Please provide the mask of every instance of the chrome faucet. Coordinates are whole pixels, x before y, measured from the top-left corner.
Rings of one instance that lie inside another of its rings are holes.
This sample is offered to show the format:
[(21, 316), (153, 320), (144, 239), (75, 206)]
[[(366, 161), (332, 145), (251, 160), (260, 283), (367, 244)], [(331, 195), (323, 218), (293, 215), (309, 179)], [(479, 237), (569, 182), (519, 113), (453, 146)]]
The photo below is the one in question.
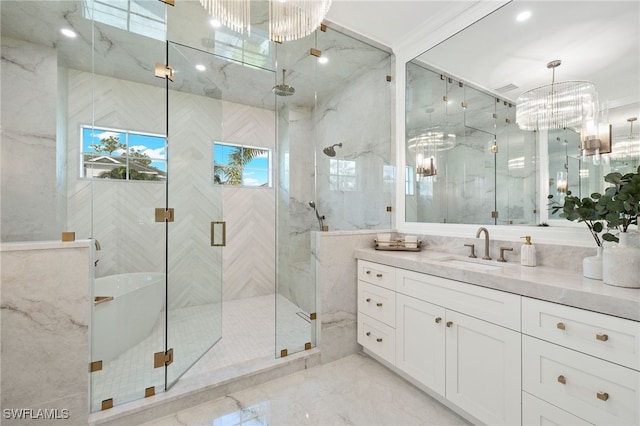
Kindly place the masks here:
[(491, 258), (489, 255), (489, 234), (488, 230), (484, 227), (480, 227), (477, 232), (476, 234), (476, 238), (480, 238), (480, 235), (483, 231), (485, 234), (485, 253), (483, 257), (484, 260), (491, 260)]

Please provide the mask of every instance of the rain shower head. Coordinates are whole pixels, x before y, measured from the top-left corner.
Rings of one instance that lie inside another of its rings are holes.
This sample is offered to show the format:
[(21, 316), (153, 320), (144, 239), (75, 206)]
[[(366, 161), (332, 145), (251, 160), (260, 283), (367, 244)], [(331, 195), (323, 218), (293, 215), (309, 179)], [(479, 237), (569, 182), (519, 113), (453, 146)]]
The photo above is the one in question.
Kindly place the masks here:
[(323, 149), (324, 154), (330, 157), (335, 157), (336, 154), (335, 147), (342, 147), (342, 143), (339, 143)]
[(285, 77), (286, 69), (283, 69), (282, 72), (283, 76), (282, 81), (282, 83), (273, 87), (272, 91), (275, 95), (280, 96), (290, 96), (294, 94), (295, 93), (295, 89), (291, 86), (285, 84)]

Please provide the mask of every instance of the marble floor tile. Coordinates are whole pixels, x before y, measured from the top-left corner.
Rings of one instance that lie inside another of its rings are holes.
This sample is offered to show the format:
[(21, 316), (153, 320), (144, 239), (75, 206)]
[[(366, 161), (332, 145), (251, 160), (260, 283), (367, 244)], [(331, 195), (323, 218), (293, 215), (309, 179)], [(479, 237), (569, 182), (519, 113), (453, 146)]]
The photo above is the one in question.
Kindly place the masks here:
[(330, 363), (311, 368), (228, 395), (144, 424), (145, 426), (210, 425), (216, 426), (249, 425), (401, 425), (467, 425), (467, 421), (364, 354), (355, 354)]

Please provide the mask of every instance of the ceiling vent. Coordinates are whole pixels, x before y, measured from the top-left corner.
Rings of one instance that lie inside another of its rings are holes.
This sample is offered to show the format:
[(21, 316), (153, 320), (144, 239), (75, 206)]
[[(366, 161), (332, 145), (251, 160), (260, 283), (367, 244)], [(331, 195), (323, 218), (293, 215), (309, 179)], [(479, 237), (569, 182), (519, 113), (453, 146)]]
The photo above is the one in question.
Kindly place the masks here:
[(499, 88), (495, 89), (496, 92), (501, 93), (505, 93), (509, 92), (518, 88), (519, 87), (513, 84), (514, 83), (510, 83), (506, 85)]

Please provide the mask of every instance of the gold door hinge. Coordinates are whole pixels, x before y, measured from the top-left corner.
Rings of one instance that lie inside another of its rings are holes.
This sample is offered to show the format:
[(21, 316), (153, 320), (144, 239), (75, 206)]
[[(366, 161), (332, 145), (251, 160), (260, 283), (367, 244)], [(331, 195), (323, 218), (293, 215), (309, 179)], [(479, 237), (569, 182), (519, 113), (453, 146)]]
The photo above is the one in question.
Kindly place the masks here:
[(386, 77), (386, 81), (389, 82), (393, 81), (392, 80), (392, 76), (391, 75), (387, 75)]
[(317, 318), (317, 314), (315, 313), (311, 313), (310, 316), (310, 320), (316, 320)]
[(392, 206), (386, 206), (386, 211), (388, 212), (392, 212)]
[(62, 232), (61, 237), (62, 242), (71, 242), (75, 241), (75, 232)]
[(497, 145), (492, 145), (490, 149), (490, 152), (494, 154), (498, 153), (499, 152), (498, 147)]
[(152, 386), (145, 389), (145, 398), (150, 397), (155, 395), (155, 388), (156, 387)]
[(310, 54), (317, 57), (321, 57), (322, 53), (320, 50), (313, 48), (310, 49)]
[(155, 211), (155, 222), (174, 222), (174, 208), (165, 209), (163, 208), (156, 208)]
[(158, 0), (160, 1), (171, 6), (175, 6), (175, 0)]
[(327, 30), (327, 25), (323, 23), (321, 24), (320, 25), (320, 29), (322, 32), (326, 32)]
[(101, 404), (101, 410), (105, 410), (109, 409), (113, 407), (113, 398), (108, 398), (110, 399), (103, 400)]
[(499, 212), (497, 211), (492, 211), (491, 213), (491, 217), (495, 219), (499, 217)]
[(102, 370), (103, 366), (103, 361), (101, 360), (97, 361), (95, 361), (90, 363), (89, 366), (89, 372), (91, 373)]
[(156, 63), (155, 68), (155, 76), (159, 78), (166, 78), (173, 82), (174, 80), (174, 71), (172, 67), (171, 66), (160, 63)]
[(154, 353), (154, 368), (159, 368), (161, 367), (170, 365), (173, 361), (173, 348), (170, 348), (168, 351), (164, 352), (160, 352)]
[(288, 354), (288, 350), (286, 349), (282, 349), (281, 352), (281, 357), (286, 357)]
[(312, 346), (310, 342), (306, 342), (308, 343), (305, 343), (305, 350), (309, 350), (313, 347)]

